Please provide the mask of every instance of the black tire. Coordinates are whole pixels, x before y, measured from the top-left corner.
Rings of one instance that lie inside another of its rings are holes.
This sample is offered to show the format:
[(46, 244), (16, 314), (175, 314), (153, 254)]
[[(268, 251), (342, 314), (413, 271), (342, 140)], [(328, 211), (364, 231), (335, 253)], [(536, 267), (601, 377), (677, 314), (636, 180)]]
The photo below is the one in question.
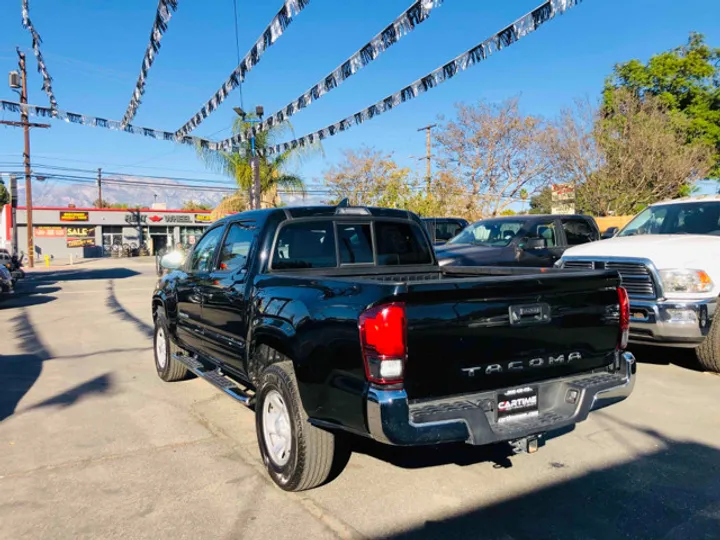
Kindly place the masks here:
[[(161, 307), (155, 317), (155, 326), (153, 338), (153, 343), (155, 366), (158, 374), (161, 379), (167, 382), (172, 382), (185, 379), (188, 375), (188, 369), (181, 363), (173, 358), (173, 354), (178, 349), (173, 340), (169, 331), (169, 326), (165, 315)], [(158, 346), (158, 341), (164, 341), (164, 355), (158, 351), (163, 348)], [(164, 362), (162, 357), (164, 356)]]
[[(349, 455), (349, 448), (344, 442), (342, 435), (323, 430), (310, 424), (300, 399), (292, 362), (277, 352), (272, 352), (284, 360), (265, 369), (260, 378), (260, 385), (256, 397), (256, 430), (261, 456), (272, 480), (282, 489), (288, 491), (301, 491), (311, 489), (324, 483), (331, 477), (341, 462), (346, 462)], [(279, 393), (287, 409), (290, 421), (291, 445), (287, 462), (279, 466), (273, 459), (268, 451), (264, 433), (264, 410), (266, 397), (273, 391)]]
[(720, 373), (720, 314), (716, 313), (709, 332), (702, 344), (695, 349), (696, 355), (699, 362), (704, 370), (716, 373)]

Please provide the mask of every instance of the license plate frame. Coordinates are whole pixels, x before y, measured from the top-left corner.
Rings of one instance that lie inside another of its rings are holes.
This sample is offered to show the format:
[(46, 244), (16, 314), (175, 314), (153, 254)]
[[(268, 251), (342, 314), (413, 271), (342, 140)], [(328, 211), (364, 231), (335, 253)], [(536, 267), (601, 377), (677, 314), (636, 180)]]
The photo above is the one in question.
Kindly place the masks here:
[(537, 386), (528, 385), (502, 391), (496, 392), (496, 401), (497, 405), (496, 420), (499, 423), (511, 422), (517, 420), (537, 417), (539, 413), (539, 390)]

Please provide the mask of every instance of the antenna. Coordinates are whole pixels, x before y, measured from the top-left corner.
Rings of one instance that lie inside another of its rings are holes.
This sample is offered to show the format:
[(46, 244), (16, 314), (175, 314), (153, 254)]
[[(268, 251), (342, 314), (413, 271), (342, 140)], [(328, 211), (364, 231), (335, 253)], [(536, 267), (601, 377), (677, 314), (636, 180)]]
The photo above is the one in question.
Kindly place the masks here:
[(350, 206), (348, 197), (343, 199), (337, 204), (337, 208), (346, 208)]

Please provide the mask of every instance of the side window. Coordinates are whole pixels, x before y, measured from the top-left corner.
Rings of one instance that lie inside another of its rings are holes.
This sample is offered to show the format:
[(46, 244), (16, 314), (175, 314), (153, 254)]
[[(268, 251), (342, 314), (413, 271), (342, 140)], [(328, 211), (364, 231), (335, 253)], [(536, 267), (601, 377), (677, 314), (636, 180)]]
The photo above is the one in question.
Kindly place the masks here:
[(557, 237), (555, 227), (555, 223), (551, 221), (546, 223), (538, 223), (532, 226), (530, 230), (529, 236), (538, 238), (545, 239), (545, 245), (549, 248), (557, 246)]
[(597, 233), (586, 220), (564, 220), (562, 224), (565, 234), (568, 246), (574, 246), (598, 240)]
[(335, 248), (334, 230), (332, 221), (311, 221), (307, 222), (291, 223), (283, 227), (279, 233), (272, 259), (272, 269), (296, 269), (337, 267)]
[(374, 262), (373, 255), (371, 226), (368, 224), (346, 224), (338, 223), (337, 227), (339, 244), (340, 258), (341, 264), (356, 264), (367, 263), (371, 264)]
[(207, 232), (200, 240), (194, 249), (192, 253), (189, 270), (192, 272), (204, 272), (211, 271), (214, 259), (214, 254), (222, 236), (225, 227), (219, 226)]
[(234, 271), (244, 267), (253, 242), (257, 234), (256, 228), (250, 223), (232, 223), (225, 238), (220, 254), (219, 269), (225, 271)]

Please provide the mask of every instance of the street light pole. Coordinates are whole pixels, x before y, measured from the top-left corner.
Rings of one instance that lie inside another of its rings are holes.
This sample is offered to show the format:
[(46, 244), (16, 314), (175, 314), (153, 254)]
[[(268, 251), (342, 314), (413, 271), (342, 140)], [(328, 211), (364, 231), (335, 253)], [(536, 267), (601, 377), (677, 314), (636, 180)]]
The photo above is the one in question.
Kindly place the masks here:
[[(249, 203), (250, 209), (260, 209), (261, 205), (261, 194), (260, 161), (257, 152), (256, 146), (255, 133), (253, 132), (250, 139), (251, 147), (251, 153), (250, 164), (252, 175), (252, 179), (249, 192)], [(257, 118), (247, 118), (247, 114), (241, 107), (234, 107), (234, 111), (242, 118), (244, 122), (251, 124), (261, 123), (264, 112), (264, 108), (258, 104), (255, 111)]]

